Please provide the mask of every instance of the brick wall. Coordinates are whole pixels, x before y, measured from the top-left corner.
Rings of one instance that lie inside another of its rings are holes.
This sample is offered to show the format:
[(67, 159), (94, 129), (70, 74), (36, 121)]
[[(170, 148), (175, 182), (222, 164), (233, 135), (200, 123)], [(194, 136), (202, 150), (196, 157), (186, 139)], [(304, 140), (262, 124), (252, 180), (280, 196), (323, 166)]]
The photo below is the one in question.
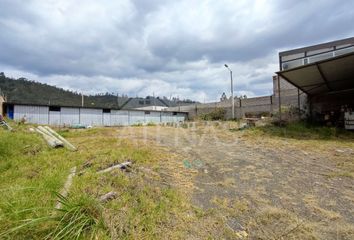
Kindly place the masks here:
[[(245, 116), (245, 115), (266, 113), (271, 114), (277, 113), (279, 110), (279, 100), (278, 81), (280, 85), (280, 97), (282, 109), (285, 107), (298, 107), (300, 99), (300, 109), (307, 111), (306, 105), (307, 107), (306, 95), (300, 91), (295, 87), (283, 79), (278, 80), (277, 76), (273, 76), (273, 95), (269, 96), (258, 97), (250, 98), (243, 99), (235, 98), (235, 118), (241, 118)], [(189, 113), (189, 118), (194, 119), (195, 117), (203, 115), (214, 111), (219, 108), (222, 108), (226, 110), (225, 116), (227, 120), (232, 118), (232, 104), (231, 99), (227, 100), (222, 102), (217, 102), (202, 104), (196, 104), (192, 105), (169, 108), (166, 110), (175, 111), (184, 111)]]

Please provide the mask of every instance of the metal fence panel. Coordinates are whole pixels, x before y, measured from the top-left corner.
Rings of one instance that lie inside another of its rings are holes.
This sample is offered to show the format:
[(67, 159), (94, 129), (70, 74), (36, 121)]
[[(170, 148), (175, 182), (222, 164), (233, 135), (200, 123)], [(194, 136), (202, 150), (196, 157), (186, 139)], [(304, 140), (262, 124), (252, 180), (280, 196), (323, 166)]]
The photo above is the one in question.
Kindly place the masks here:
[(184, 113), (177, 113), (177, 117), (176, 115), (177, 119), (177, 121), (180, 122), (181, 121), (185, 121), (186, 119), (186, 114)]
[(161, 113), (159, 112), (149, 112), (148, 115), (146, 111), (145, 114), (145, 123), (160, 123), (161, 121)]
[(24, 118), (25, 118), (27, 122), (31, 123), (40, 124), (48, 124), (48, 116), (49, 109), (48, 107), (40, 106), (33, 106), (15, 105), (14, 108), (14, 120), (18, 120), (18, 121)]
[(103, 113), (103, 125), (106, 126), (112, 126), (111, 123), (111, 113)]
[(61, 125), (68, 125), (70, 126), (75, 125), (80, 123), (80, 109), (78, 108), (70, 108), (62, 107), (61, 110)]
[(145, 112), (143, 111), (129, 111), (129, 123), (130, 125), (135, 124), (145, 123)]
[(165, 123), (169, 122), (173, 122), (173, 113), (171, 112), (163, 112), (161, 117), (161, 121)]
[(111, 113), (111, 125), (114, 126), (120, 126), (120, 125), (124, 126), (129, 125), (129, 120), (128, 111), (112, 110)]
[(61, 124), (61, 112), (59, 111), (49, 111), (49, 125), (53, 125), (58, 126)]
[(103, 110), (101, 109), (89, 109), (81, 108), (80, 111), (80, 124), (87, 126), (89, 125), (94, 126), (102, 126), (103, 124), (103, 116), (102, 118)]

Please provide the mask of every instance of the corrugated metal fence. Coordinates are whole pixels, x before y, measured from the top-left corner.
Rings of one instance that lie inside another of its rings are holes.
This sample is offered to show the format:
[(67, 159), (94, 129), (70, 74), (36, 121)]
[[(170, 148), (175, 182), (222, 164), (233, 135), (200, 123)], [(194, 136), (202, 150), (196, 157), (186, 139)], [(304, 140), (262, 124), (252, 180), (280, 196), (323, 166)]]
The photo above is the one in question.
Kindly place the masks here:
[(95, 126), (108, 126), (131, 125), (136, 124), (159, 123), (178, 122), (185, 121), (187, 117), (187, 113), (177, 112), (166, 112), (148, 111), (126, 110), (95, 109), (89, 108), (79, 108), (61, 107), (51, 108), (47, 106), (21, 105), (14, 105), (14, 120), (20, 120), (25, 118), (27, 122), (37, 124), (62, 125), (70, 126), (78, 124), (88, 126), (88, 125)]

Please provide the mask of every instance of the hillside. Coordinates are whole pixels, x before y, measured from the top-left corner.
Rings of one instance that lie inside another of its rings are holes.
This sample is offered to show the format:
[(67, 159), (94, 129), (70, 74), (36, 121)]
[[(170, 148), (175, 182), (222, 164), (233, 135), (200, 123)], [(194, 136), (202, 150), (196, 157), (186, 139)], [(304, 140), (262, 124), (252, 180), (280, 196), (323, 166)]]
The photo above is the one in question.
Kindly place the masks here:
[[(41, 83), (23, 78), (15, 79), (6, 77), (4, 73), (0, 73), (0, 93), (6, 96), (8, 102), (17, 103), (25, 103), (47, 105), (72, 106), (81, 106), (82, 99), (81, 94), (53, 86), (43, 83)], [(136, 100), (145, 99), (143, 98), (129, 98), (126, 96), (122, 97), (118, 97), (114, 94), (110, 93), (103, 93), (105, 94), (89, 95), (84, 95), (84, 106), (87, 107), (114, 108), (124, 108), (127, 102), (131, 102), (132, 99)], [(149, 96), (145, 98), (152, 101), (143, 101), (143, 105), (131, 106), (131, 104), (128, 106), (133, 108), (136, 107), (148, 106), (153, 104), (164, 106), (175, 106), (179, 104), (182, 105), (190, 103), (194, 103), (194, 101), (188, 100), (184, 100), (180, 101), (175, 98), (172, 102), (165, 97), (163, 99), (155, 98)], [(133, 101), (137, 103), (142, 101)]]
[[(24, 78), (14, 79), (6, 77), (3, 73), (0, 76), (0, 88), (2, 92), (7, 98), (7, 102), (26, 103), (36, 104), (55, 105), (81, 106), (81, 96), (79, 93), (66, 90), (50, 85), (28, 80)], [(84, 96), (84, 106), (94, 106), (99, 107), (116, 108), (118, 107), (117, 100), (117, 96), (110, 94), (106, 93), (105, 95)], [(120, 97), (118, 102), (122, 104), (127, 101), (128, 97), (122, 98)]]

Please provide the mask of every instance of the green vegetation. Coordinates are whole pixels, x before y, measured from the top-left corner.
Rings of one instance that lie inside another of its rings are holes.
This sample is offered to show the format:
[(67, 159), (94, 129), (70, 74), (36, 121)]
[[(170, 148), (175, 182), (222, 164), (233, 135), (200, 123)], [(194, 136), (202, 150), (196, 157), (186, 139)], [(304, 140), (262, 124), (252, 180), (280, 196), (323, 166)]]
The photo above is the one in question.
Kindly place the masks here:
[(287, 150), (292, 146), (302, 149), (303, 153), (312, 152), (317, 152), (324, 158), (328, 158), (336, 165), (337, 169), (333, 169), (333, 171), (325, 174), (327, 176), (331, 178), (338, 177), (347, 177), (354, 178), (354, 161), (352, 161), (352, 156), (354, 152), (354, 132), (332, 127), (327, 127), (315, 125), (303, 122), (298, 122), (296, 123), (290, 123), (284, 126), (277, 126), (271, 125), (259, 127), (249, 128), (244, 132), (244, 136), (252, 139), (255, 141), (261, 137), (262, 137), (262, 143), (274, 146), (279, 146), (284, 145), (284, 142), (291, 144), (286, 146)]
[(206, 114), (201, 115), (200, 118), (201, 119), (207, 121), (224, 120), (225, 120), (225, 118), (226, 110), (221, 108), (218, 108), (211, 112)]
[(321, 139), (325, 140), (334, 139), (354, 139), (354, 133), (347, 131), (343, 129), (339, 129), (334, 127), (326, 127), (315, 125), (310, 124), (305, 122), (296, 122), (294, 123), (290, 123), (283, 126), (277, 126), (271, 125), (260, 127), (250, 129), (250, 132), (254, 132), (256, 134), (266, 134), (266, 135), (282, 137), (298, 139)]
[[(82, 100), (81, 94), (77, 92), (72, 92), (64, 89), (33, 81), (28, 80), (24, 78), (14, 79), (6, 77), (4, 74), (0, 74), (0, 96), (2, 92), (6, 96), (8, 102), (25, 103), (49, 105), (81, 106)], [(120, 107), (128, 100), (127, 96), (119, 98), (117, 103), (117, 96), (112, 93), (106, 93), (90, 96), (86, 95), (84, 103), (86, 107), (118, 108), (118, 102)], [(39, 99), (38, 96), (42, 96)]]
[[(0, 199), (0, 239), (136, 239), (154, 239), (169, 236), (174, 239), (181, 234), (183, 212), (188, 205), (177, 189), (161, 184), (161, 177), (157, 174), (147, 174), (139, 169), (163, 169), (163, 160), (170, 159), (168, 153), (153, 147), (147, 147), (130, 141), (117, 138), (115, 130), (109, 129), (71, 130), (58, 131), (80, 149), (76, 152), (71, 152), (65, 149), (50, 149), (38, 135), (27, 130), (28, 126), (16, 126), (16, 132), (10, 132), (0, 129), (0, 189), (2, 197)], [(61, 191), (72, 166), (76, 166), (81, 174), (74, 177), (72, 186), (67, 198), (57, 193)], [(127, 160), (133, 161), (133, 167), (126, 172), (119, 170), (104, 174), (97, 174), (97, 171)], [(111, 191), (117, 192), (118, 197), (110, 202), (104, 203), (99, 202), (99, 197)], [(53, 208), (59, 198), (63, 207), (59, 210)]]
[[(52, 86), (23, 78), (15, 79), (6, 77), (4, 73), (0, 73), (0, 95), (5, 95), (8, 102), (12, 102), (29, 104), (35, 104), (67, 106), (81, 106), (82, 102), (82, 97), (80, 93), (70, 91), (54, 86)], [(133, 99), (125, 95), (117, 97), (116, 93), (107, 93), (92, 95), (84, 95), (84, 106), (87, 107), (111, 108), (116, 109), (123, 106)], [(170, 100), (163, 96), (160, 101), (167, 105), (173, 106), (177, 101), (180, 105), (194, 103), (194, 101), (187, 99), (183, 100), (175, 99)], [(154, 102), (151, 96), (148, 96), (150, 104)], [(133, 106), (131, 107), (139, 107), (140, 105)]]

